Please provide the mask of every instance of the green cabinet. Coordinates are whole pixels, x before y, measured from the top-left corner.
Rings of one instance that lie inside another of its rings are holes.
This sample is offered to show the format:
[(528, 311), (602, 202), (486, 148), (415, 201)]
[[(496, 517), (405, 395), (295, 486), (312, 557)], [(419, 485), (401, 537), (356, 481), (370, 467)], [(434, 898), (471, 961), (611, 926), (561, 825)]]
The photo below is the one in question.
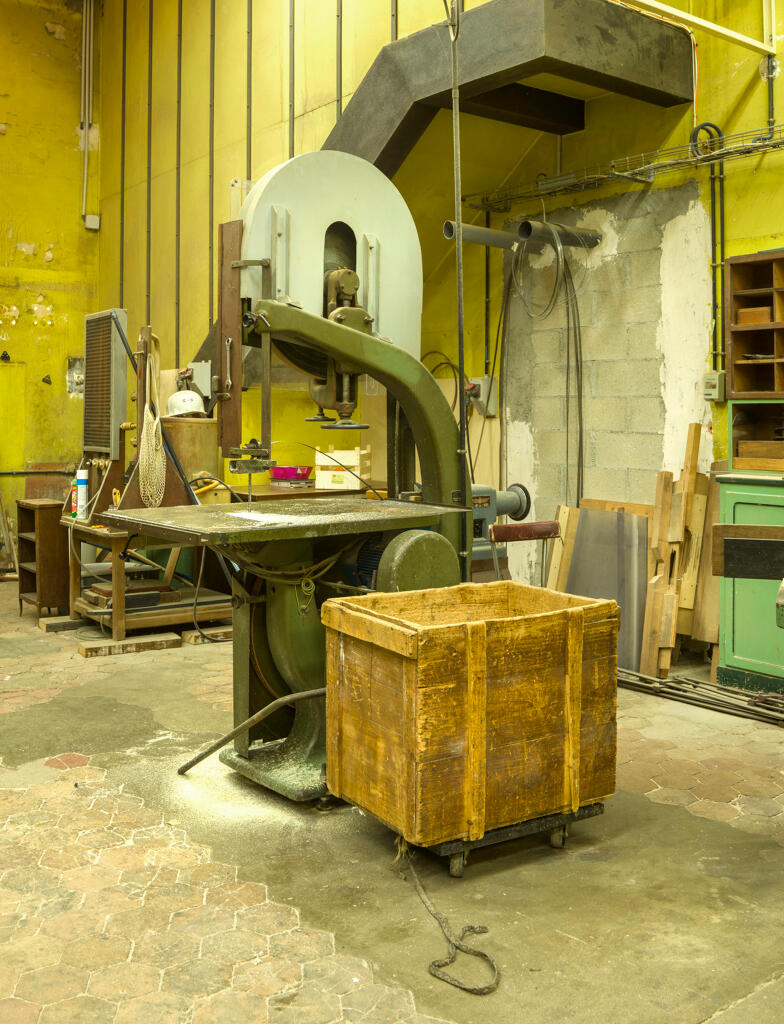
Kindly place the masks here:
[[(771, 580), (722, 578), (720, 582), (720, 642), (718, 679), (722, 683), (754, 689), (784, 690), (784, 630), (777, 627), (776, 604), (781, 581)], [(720, 520), (722, 524), (784, 526), (784, 475), (754, 475), (747, 473), (730, 473), (717, 476), (720, 487)]]

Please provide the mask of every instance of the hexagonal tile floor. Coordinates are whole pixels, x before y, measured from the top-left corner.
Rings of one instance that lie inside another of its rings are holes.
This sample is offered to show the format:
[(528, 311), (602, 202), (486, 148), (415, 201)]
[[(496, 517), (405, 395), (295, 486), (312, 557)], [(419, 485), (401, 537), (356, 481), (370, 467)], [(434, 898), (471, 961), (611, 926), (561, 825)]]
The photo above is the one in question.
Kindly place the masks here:
[(209, 849), (189, 841), (187, 834), (136, 798), (106, 781), (106, 771), (89, 765), (89, 756), (65, 751), (48, 759), (45, 766), (59, 770), (59, 777), (21, 788), (0, 790), (0, 1023), (7, 1024), (210, 1024), (225, 1021), (241, 1024), (325, 1024), (348, 1021), (369, 1024), (439, 1024), (434, 1018), (417, 1014), (411, 992), (374, 983), (373, 971), (365, 961), (335, 953), (334, 934), (304, 926), (296, 909), (268, 900), (266, 885), (238, 880), (236, 866), (213, 861)]
[(652, 802), (682, 807), (692, 815), (725, 823), (744, 832), (768, 836), (784, 846), (784, 730), (751, 720), (724, 715), (626, 690), (619, 690), (617, 783), (619, 788), (643, 794)]

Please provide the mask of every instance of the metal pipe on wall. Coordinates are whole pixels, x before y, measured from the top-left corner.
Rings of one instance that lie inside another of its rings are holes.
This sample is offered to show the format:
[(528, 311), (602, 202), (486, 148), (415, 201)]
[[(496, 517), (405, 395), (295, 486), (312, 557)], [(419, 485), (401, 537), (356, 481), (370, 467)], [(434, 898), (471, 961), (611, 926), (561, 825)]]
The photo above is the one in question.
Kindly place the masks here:
[(177, 37), (177, 86), (176, 109), (176, 145), (175, 168), (175, 366), (179, 368), (180, 350), (180, 289), (181, 233), (181, 152), (182, 130), (182, 32), (183, 0), (178, 0), (177, 22), (178, 26)]
[(296, 4), (295, 0), (290, 0), (289, 9), (289, 158), (294, 157), (295, 143), (294, 133), (295, 103), (294, 89), (295, 85), (295, 24)]
[[(462, 224), (462, 236), (464, 241), (496, 248), (512, 250), (519, 243), (520, 239), (512, 233), (476, 225)], [(456, 239), (457, 226), (455, 221), (447, 220), (443, 226), (444, 237), (450, 240)]]
[(125, 174), (126, 152), (126, 76), (127, 54), (127, 6), (128, 0), (123, 0), (122, 41), (121, 72), (121, 128), (120, 151), (120, 204), (119, 227), (119, 308), (123, 308), (124, 302), (124, 247), (125, 225)]
[(145, 322), (149, 325), (151, 318), (151, 235), (152, 147), (152, 89), (153, 67), (153, 38), (154, 0), (149, 0), (148, 15), (148, 62), (147, 85), (147, 116), (146, 169), (146, 318)]
[(83, 150), (81, 216), (84, 221), (87, 214), (87, 196), (88, 192), (90, 131), (92, 124), (93, 90), (94, 14), (93, 0), (83, 0), (82, 11), (82, 38), (80, 83), (81, 87), (80, 118)]
[(252, 69), (253, 11), (253, 0), (247, 0), (247, 23), (246, 68), (246, 179), (251, 181), (252, 175)]
[(216, 0), (210, 0), (210, 47), (209, 70), (209, 144), (208, 167), (208, 220), (209, 224), (208, 257), (208, 329), (212, 327), (214, 312), (214, 110), (215, 88), (215, 36), (216, 14)]
[(391, 0), (391, 41), (395, 41), (398, 37), (398, 0)]
[(342, 111), (342, 0), (336, 0), (336, 94), (337, 118), (341, 117)]
[(572, 247), (593, 248), (601, 242), (602, 238), (601, 233), (589, 229), (568, 227), (564, 225), (530, 220), (523, 220), (519, 226), (518, 231), (519, 239), (551, 244), (553, 229), (558, 235), (562, 245)]

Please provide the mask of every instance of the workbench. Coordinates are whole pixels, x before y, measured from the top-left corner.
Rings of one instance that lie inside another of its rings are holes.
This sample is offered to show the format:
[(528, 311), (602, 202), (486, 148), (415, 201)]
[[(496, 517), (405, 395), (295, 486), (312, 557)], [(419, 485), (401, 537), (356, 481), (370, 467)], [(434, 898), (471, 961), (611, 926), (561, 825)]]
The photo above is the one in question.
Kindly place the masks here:
[[(72, 619), (87, 618), (103, 623), (110, 619), (112, 640), (124, 640), (128, 629), (149, 629), (193, 622), (194, 614), (192, 604), (185, 608), (181, 606), (161, 606), (131, 611), (126, 608), (127, 587), (124, 555), (128, 551), (170, 549), (169, 565), (161, 567), (165, 582), (171, 582), (180, 550), (180, 545), (139, 537), (136, 532), (115, 527), (97, 527), (63, 515), (61, 525), (69, 531), (69, 613)], [(85, 543), (109, 553), (111, 569), (111, 610), (109, 614), (87, 601), (82, 595), (81, 561), (75, 556), (76, 546)], [(230, 596), (203, 589), (204, 594), (215, 598), (196, 607), (197, 622), (207, 622), (230, 618), (231, 614)]]

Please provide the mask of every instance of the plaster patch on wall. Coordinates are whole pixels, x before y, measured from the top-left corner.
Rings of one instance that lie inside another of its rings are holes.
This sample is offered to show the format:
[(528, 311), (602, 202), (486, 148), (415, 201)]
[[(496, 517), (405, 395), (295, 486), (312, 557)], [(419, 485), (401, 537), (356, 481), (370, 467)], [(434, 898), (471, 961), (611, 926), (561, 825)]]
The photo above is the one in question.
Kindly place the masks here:
[(7, 128), (8, 126), (6, 122), (0, 122), (0, 135), (6, 135), (7, 133)]
[(36, 247), (35, 243), (30, 243), (20, 242), (16, 244), (16, 249), (26, 255), (31, 256), (35, 255), (36, 251)]
[[(531, 509), (527, 518), (531, 521), (536, 521), (536, 486), (538, 459), (531, 425), (527, 422), (511, 420), (507, 408), (506, 463), (506, 474), (507, 484), (522, 482), (528, 489), (531, 497)], [(507, 549), (510, 573), (513, 579), (534, 583), (538, 582), (539, 543), (524, 542), (509, 545)]]
[(51, 22), (46, 22), (45, 27), (46, 31), (56, 39), (61, 40), (65, 40), (65, 29), (63, 25)]
[(661, 269), (661, 314), (657, 335), (657, 343), (662, 355), (660, 374), (665, 414), (662, 467), (677, 474), (682, 466), (688, 425), (699, 421), (703, 426), (700, 449), (699, 470), (704, 473), (709, 469), (712, 457), (712, 435), (706, 428), (710, 421), (710, 407), (702, 397), (702, 378), (707, 368), (706, 353), (709, 349), (711, 333), (710, 283), (710, 232), (708, 214), (697, 200), (683, 213), (663, 225)]

